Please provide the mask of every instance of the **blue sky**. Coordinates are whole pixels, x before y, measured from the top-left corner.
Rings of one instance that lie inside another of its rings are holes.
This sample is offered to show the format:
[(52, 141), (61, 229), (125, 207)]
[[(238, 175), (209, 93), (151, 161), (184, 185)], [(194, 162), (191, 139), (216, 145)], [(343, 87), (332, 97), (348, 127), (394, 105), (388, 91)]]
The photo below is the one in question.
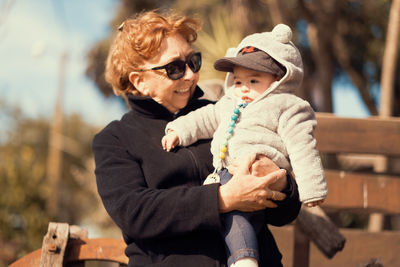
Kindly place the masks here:
[(0, 22), (0, 98), (8, 103), (19, 106), (28, 116), (37, 117), (47, 116), (52, 113), (55, 103), (59, 79), (60, 59), (63, 52), (68, 52), (68, 59), (66, 65), (63, 108), (67, 114), (78, 113), (87, 121), (99, 126), (104, 125), (109, 121), (119, 118), (125, 110), (123, 106), (117, 101), (104, 98), (95, 87), (93, 83), (84, 74), (86, 66), (86, 53), (95, 42), (102, 39), (109, 34), (109, 22), (116, 10), (116, 1), (108, 0), (85, 1), (77, 0), (62, 1), (58, 0), (18, 0), (14, 1), (2, 0), (0, 7), (0, 13), (8, 1), (13, 3), (7, 15)]
[[(109, 34), (109, 23), (115, 12), (118, 1), (108, 0), (85, 1), (79, 0), (62, 1), (58, 0), (0, 0), (0, 99), (14, 105), (20, 106), (27, 115), (33, 117), (51, 116), (55, 103), (59, 77), (60, 59), (63, 52), (67, 51), (69, 56), (66, 66), (65, 89), (63, 106), (66, 114), (79, 113), (83, 119), (97, 126), (104, 126), (111, 120), (120, 118), (125, 111), (124, 107), (117, 101), (104, 98), (85, 75), (86, 62), (85, 57), (87, 52), (95, 42), (102, 39)], [(365, 107), (359, 100), (358, 93), (346, 82), (341, 81), (334, 84), (334, 112), (340, 116), (359, 117), (365, 117), (367, 113)], [(12, 3), (10, 10), (5, 16), (3, 12), (8, 3)]]

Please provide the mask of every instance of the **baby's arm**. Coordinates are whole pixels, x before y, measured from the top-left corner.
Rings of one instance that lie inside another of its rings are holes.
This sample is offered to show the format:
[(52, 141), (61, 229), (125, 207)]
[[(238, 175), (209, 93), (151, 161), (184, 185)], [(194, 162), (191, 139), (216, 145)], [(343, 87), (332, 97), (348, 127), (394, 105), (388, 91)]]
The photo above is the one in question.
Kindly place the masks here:
[(299, 189), (300, 199), (306, 206), (311, 207), (321, 204), (326, 197), (328, 192), (326, 180), (320, 156), (316, 146), (316, 141), (313, 134), (316, 123), (315, 114), (308, 102), (304, 101), (303, 102), (295, 103), (290, 107), (284, 111), (280, 117), (280, 122), (278, 128), (278, 132), (282, 139), (286, 147)]
[[(210, 104), (191, 112), (172, 121), (167, 124), (165, 130), (166, 135), (168, 135), (169, 131), (173, 131), (177, 134), (179, 143), (173, 143), (171, 148), (177, 145), (183, 146), (187, 146), (194, 143), (200, 139), (207, 139), (212, 137), (219, 123), (219, 110), (221, 99), (218, 103), (214, 104)], [(164, 143), (162, 140), (162, 144), (165, 150)]]
[(179, 138), (178, 134), (174, 131), (172, 130), (168, 130), (167, 134), (162, 138), (162, 145), (163, 149), (167, 151), (168, 152), (172, 149), (177, 145), (179, 144)]

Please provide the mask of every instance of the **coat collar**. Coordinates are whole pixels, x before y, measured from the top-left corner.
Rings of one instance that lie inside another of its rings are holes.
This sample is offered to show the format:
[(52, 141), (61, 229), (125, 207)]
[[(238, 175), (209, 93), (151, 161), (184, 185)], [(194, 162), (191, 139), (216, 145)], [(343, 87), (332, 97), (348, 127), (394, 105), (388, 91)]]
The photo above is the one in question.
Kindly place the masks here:
[(149, 96), (142, 96), (128, 95), (128, 101), (129, 105), (133, 112), (139, 113), (143, 116), (154, 118), (157, 118), (171, 120), (183, 114), (187, 113), (187, 109), (190, 108), (190, 104), (195, 100), (196, 100), (205, 94), (203, 92), (197, 85), (193, 97), (189, 101), (186, 107), (176, 113), (176, 114), (172, 113), (162, 105), (155, 101)]

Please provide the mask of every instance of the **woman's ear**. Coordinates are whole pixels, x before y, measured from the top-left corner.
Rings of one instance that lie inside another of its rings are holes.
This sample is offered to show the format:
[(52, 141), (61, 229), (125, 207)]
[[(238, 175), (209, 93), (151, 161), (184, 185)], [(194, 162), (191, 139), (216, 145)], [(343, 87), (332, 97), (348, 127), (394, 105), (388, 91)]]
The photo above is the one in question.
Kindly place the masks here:
[(149, 94), (149, 92), (139, 73), (140, 72), (132, 71), (129, 75), (129, 80), (132, 85), (136, 88), (136, 90), (140, 92), (140, 94), (144, 96), (148, 96)]

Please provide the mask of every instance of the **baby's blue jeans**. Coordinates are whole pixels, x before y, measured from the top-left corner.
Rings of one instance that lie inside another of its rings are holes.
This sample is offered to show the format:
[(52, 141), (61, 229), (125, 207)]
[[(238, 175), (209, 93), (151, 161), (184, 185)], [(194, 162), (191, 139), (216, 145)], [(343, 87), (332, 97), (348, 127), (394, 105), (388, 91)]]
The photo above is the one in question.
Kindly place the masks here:
[[(230, 212), (222, 215), (225, 227), (224, 237), (227, 249), (228, 262), (228, 266), (237, 261), (238, 259), (246, 257), (252, 257), (259, 261), (258, 247), (258, 243), (256, 231), (260, 230), (262, 225), (263, 216), (254, 216), (262, 213), (252, 213), (236, 211)], [(218, 172), (221, 180), (221, 184), (225, 184), (230, 180), (232, 176), (227, 169), (223, 169)], [(251, 216), (251, 222), (249, 221)]]

